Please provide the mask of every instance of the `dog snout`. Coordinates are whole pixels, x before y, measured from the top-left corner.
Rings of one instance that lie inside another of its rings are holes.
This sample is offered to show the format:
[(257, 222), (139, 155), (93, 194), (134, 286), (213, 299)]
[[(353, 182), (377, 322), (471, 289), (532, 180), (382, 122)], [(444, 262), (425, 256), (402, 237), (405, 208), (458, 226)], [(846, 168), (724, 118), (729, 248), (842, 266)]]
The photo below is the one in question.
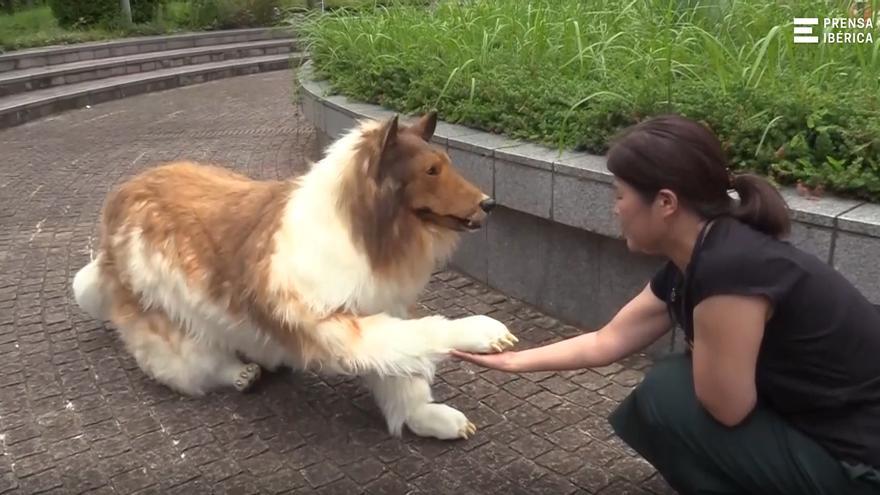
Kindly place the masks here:
[(496, 204), (495, 199), (488, 197), (481, 201), (479, 205), (482, 210), (487, 213), (491, 212), (495, 208)]

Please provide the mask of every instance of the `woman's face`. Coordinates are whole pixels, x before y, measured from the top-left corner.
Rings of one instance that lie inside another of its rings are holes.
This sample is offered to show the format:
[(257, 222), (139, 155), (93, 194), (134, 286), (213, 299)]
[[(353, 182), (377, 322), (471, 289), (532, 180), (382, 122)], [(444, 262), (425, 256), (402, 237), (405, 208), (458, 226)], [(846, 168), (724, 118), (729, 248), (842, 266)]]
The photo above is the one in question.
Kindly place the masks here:
[(615, 203), (614, 212), (618, 219), (622, 234), (626, 241), (628, 250), (650, 254), (659, 254), (659, 249), (667, 232), (666, 214), (668, 198), (665, 192), (659, 194), (653, 202), (648, 202), (631, 186), (619, 179), (614, 179), (615, 193)]

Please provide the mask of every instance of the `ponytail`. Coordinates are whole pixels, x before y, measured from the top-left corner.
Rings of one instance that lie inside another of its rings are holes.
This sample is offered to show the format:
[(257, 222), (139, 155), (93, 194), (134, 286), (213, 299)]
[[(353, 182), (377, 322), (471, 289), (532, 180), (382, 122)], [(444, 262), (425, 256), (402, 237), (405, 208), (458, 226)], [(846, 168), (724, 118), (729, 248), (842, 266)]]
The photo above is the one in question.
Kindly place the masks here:
[(732, 216), (760, 231), (776, 238), (781, 238), (786, 236), (790, 233), (791, 225), (787, 204), (778, 190), (768, 180), (753, 174), (739, 174), (732, 177), (731, 182), (732, 187), (740, 197), (740, 203), (731, 211)]

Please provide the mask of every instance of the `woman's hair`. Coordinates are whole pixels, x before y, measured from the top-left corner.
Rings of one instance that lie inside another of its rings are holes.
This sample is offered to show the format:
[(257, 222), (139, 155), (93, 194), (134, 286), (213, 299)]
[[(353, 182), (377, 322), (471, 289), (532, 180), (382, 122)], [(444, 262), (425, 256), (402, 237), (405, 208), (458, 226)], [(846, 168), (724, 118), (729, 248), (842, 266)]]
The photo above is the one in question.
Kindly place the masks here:
[[(615, 139), (607, 155), (607, 166), (610, 172), (637, 190), (648, 201), (652, 201), (660, 189), (668, 189), (676, 193), (680, 202), (706, 219), (723, 215), (730, 215), (773, 237), (781, 237), (789, 233), (791, 223), (787, 206), (781, 194), (768, 180), (753, 174), (731, 175), (721, 143), (712, 131), (698, 122), (676, 114), (667, 114), (653, 117), (628, 128)], [(740, 197), (739, 205), (728, 193), (733, 188)]]

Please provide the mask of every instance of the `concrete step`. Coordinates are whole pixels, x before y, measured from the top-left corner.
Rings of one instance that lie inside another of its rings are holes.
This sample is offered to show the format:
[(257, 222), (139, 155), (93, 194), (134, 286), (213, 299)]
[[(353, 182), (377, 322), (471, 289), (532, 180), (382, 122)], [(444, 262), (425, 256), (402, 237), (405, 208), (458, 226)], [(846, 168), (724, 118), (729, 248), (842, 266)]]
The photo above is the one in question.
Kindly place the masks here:
[(292, 53), (254, 57), (163, 69), (147, 72), (119, 76), (28, 92), (0, 98), (0, 128), (15, 126), (38, 118), (68, 110), (83, 107), (138, 94), (157, 91), (240, 75), (276, 70), (283, 70), (301, 62), (307, 56), (302, 53)]
[(222, 44), (241, 43), (293, 37), (292, 31), (288, 28), (254, 28), (244, 29), (129, 38), (118, 40), (36, 48), (0, 54), (0, 72), (2, 72), (106, 58), (167, 50), (172, 50)]
[(237, 43), (143, 53), (135, 55), (130, 55), (4, 72), (0, 74), (0, 97), (58, 86), (159, 69), (250, 57), (290, 53), (295, 47), (295, 40), (291, 39), (272, 40)]

